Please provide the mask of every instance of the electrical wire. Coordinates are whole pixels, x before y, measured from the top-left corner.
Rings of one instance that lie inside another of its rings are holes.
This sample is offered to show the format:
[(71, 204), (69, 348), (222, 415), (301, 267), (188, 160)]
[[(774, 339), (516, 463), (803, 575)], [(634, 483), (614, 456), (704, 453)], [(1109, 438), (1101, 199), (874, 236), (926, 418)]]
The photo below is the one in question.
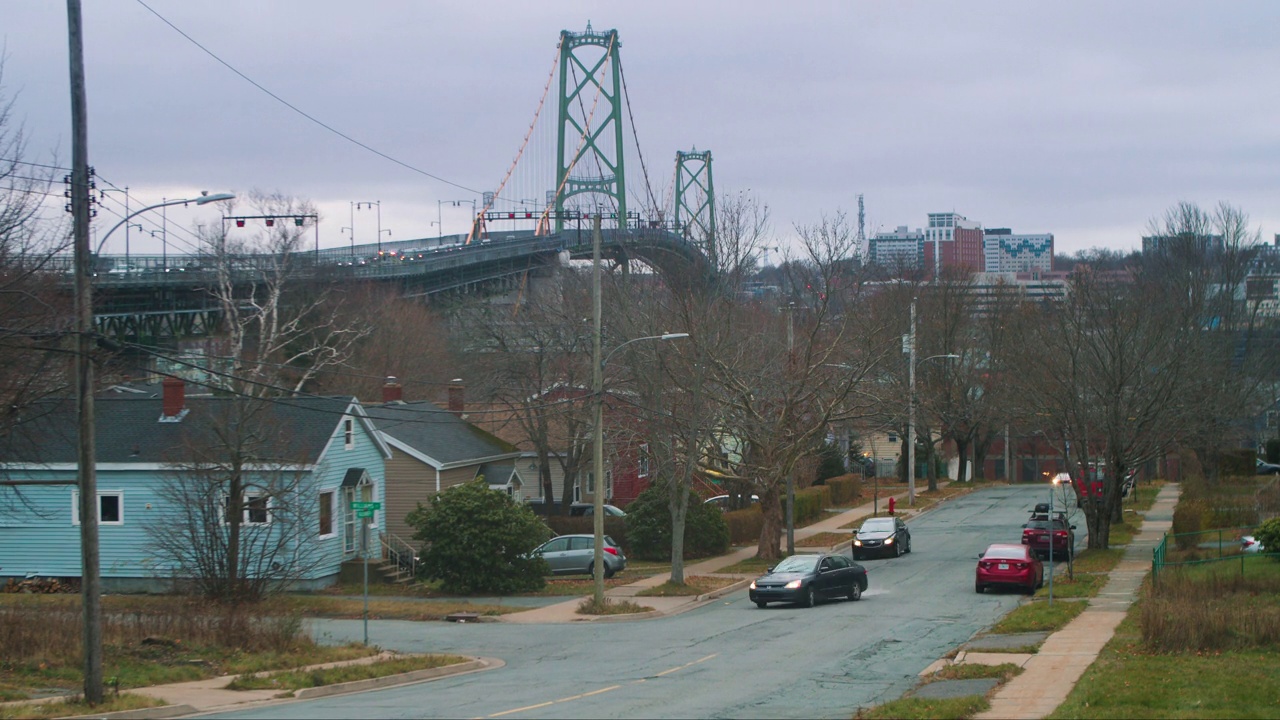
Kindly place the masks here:
[(373, 154), (411, 171), (465, 191), (477, 194), (482, 192), (431, 173), (374, 148), (341, 131), (299, 108), (265, 87), (224, 60), (148, 5), (144, 0), (135, 0), (144, 8), (188, 41), (224, 67), (262, 92), (299, 115), (339, 137)]

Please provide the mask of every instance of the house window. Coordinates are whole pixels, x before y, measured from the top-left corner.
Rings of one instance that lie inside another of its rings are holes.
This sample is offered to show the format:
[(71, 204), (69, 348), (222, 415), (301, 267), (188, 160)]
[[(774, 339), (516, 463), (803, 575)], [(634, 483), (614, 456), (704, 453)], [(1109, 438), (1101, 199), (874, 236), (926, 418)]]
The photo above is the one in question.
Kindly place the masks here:
[(354, 420), (351, 418), (346, 418), (343, 422), (344, 444), (344, 449), (349, 450), (354, 449)]
[[(98, 493), (98, 521), (100, 525), (123, 525), (123, 491), (104, 491)], [(72, 519), (73, 525), (80, 525), (79, 498), (79, 490), (72, 490)]]
[(887, 437), (887, 441), (890, 443), (894, 443), (898, 442), (898, 438), (896, 434), (890, 433)]
[(573, 502), (582, 502), (582, 487), (581, 489), (582, 482), (580, 478), (575, 481), (573, 492)]
[(267, 524), (269, 520), (268, 506), (269, 498), (267, 495), (259, 493), (247, 493), (244, 500), (244, 518), (243, 522), (246, 524)]
[(638, 477), (647, 477), (650, 473), (650, 454), (648, 443), (640, 445), (639, 449), (638, 472)]
[[(355, 553), (360, 546), (361, 525), (351, 504), (357, 501), (370, 503), (373, 499), (373, 487), (366, 475), (358, 485), (343, 488), (343, 504), (342, 508), (344, 529), (344, 550), (348, 553)], [(377, 516), (379, 511), (375, 511), (374, 517), (370, 519), (369, 525), (371, 529), (377, 527)]]
[(333, 515), (335, 494), (332, 490), (319, 493), (319, 522), (318, 533), (321, 538), (331, 537), (334, 533), (334, 520)]

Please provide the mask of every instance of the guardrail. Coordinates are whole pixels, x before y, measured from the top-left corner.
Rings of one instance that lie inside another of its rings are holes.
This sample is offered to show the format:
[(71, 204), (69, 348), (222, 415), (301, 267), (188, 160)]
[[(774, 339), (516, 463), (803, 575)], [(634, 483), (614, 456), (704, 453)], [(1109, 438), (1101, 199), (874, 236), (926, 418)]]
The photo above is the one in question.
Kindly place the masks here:
[[(1240, 548), (1240, 538), (1245, 535), (1252, 535), (1256, 526), (1234, 528), (1223, 528), (1184, 533), (1166, 534), (1153, 550), (1152, 569), (1152, 583), (1158, 583), (1161, 571), (1171, 567), (1187, 567), (1226, 562), (1239, 561), (1241, 574), (1245, 574), (1249, 559), (1263, 557), (1280, 558), (1280, 552), (1244, 553)], [(1175, 547), (1171, 550), (1169, 546), (1171, 539)]]

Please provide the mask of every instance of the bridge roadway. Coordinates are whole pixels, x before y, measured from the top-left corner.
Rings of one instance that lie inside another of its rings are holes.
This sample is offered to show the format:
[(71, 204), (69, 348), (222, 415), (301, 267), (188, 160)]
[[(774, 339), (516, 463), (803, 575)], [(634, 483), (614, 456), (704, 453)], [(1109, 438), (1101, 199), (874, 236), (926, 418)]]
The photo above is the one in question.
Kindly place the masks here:
[[(462, 236), (412, 240), (321, 249), (299, 254), (300, 282), (344, 283), (357, 282), (394, 283), (402, 296), (423, 298), (451, 293), (487, 292), (517, 286), (527, 273), (557, 262), (562, 252), (577, 260), (591, 257), (590, 230), (576, 229), (540, 237), (529, 231), (493, 232), (485, 239), (462, 245)], [(140, 256), (104, 255), (97, 258), (95, 282), (95, 318), (99, 331), (111, 337), (130, 338), (201, 335), (211, 332), (220, 321), (218, 309), (206, 289), (216, 276), (203, 257), (194, 255)], [(602, 230), (602, 253), (613, 260), (640, 259), (662, 271), (692, 267), (705, 274), (707, 261), (700, 250), (681, 236), (664, 229)], [(270, 256), (248, 256), (236, 261), (237, 283), (246, 293)], [(54, 267), (67, 271), (71, 266), (70, 257), (58, 256)]]

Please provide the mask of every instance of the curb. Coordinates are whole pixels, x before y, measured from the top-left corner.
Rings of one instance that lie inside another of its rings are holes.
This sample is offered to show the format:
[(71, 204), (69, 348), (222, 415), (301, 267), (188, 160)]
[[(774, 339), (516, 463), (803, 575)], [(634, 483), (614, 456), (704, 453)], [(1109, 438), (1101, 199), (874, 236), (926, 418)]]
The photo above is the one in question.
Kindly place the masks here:
[(441, 677), (468, 673), (500, 667), (505, 664), (501, 660), (476, 658), (468, 662), (447, 666), (418, 670), (400, 674), (301, 689), (294, 693), (293, 699), (302, 700), (359, 692), (399, 685), (411, 684)]
[(202, 712), (193, 706), (185, 705), (170, 705), (148, 708), (144, 708), (104, 713), (72, 716), (78, 720), (82, 718), (94, 718), (118, 720), (145, 720), (177, 718)]

